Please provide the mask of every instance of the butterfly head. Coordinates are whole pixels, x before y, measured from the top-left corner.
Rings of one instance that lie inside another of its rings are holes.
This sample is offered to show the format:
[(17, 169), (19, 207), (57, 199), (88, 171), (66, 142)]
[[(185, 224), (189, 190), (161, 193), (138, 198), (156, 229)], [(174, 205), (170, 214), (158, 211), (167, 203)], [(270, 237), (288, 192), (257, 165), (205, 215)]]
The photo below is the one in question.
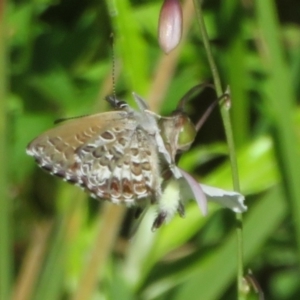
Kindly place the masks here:
[(194, 125), (191, 121), (187, 114), (180, 110), (175, 110), (170, 117), (163, 117), (159, 122), (160, 131), (164, 141), (165, 145), (174, 162), (177, 154), (179, 154), (188, 150), (194, 141), (197, 133), (196, 129)]
[(174, 112), (178, 123), (177, 124), (176, 123), (178, 132), (177, 145), (177, 152), (183, 152), (188, 150), (194, 141), (197, 133), (195, 126), (187, 115), (183, 112), (178, 112), (176, 111)]

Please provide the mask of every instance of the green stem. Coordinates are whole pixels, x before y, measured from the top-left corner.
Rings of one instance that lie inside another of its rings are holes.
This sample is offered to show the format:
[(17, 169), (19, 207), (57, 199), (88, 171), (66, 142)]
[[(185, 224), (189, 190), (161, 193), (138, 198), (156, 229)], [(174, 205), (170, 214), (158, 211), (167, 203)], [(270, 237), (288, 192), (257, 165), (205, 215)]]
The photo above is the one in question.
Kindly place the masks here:
[(4, 0), (0, 1), (0, 167), (0, 224), (0, 299), (9, 299), (11, 290), (12, 266), (11, 218), (11, 212), (12, 208), (10, 199), (8, 199), (8, 179), (7, 181), (8, 174), (7, 170), (8, 152), (6, 149), (7, 142), (6, 113), (7, 85), (7, 70), (6, 66), (7, 62), (7, 48), (6, 50), (7, 41), (5, 5), (6, 4)]
[[(216, 90), (217, 96), (219, 97), (223, 95), (223, 91), (219, 74), (218, 70), (213, 57), (208, 35), (206, 29), (201, 6), (201, 0), (194, 0), (194, 4), (201, 33), (205, 50), (212, 73), (214, 83)], [(233, 134), (229, 111), (228, 107), (225, 105), (220, 105), (221, 113), (226, 137), (229, 150), (229, 156), (231, 165), (233, 186), (235, 191), (240, 192), (240, 188), (236, 155), (234, 143)], [(236, 214), (237, 252), (238, 265), (237, 274), (237, 279), (238, 299), (240, 300), (245, 299), (244, 285), (243, 274), (243, 246), (242, 223), (242, 214)]]

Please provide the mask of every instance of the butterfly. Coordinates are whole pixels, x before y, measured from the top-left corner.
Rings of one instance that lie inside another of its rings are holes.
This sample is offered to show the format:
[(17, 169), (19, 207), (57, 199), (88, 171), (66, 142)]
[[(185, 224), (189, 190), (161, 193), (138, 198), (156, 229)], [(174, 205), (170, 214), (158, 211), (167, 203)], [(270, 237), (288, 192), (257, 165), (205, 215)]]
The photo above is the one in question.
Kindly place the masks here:
[(178, 155), (189, 149), (195, 138), (197, 132), (196, 128), (182, 108), (187, 97), (182, 98), (177, 107), (169, 117), (158, 115), (151, 111), (145, 101), (138, 94), (132, 93), (139, 110), (135, 110), (126, 103), (113, 96), (106, 97), (107, 101), (113, 106), (114, 110), (82, 117), (70, 119), (60, 122), (56, 127), (45, 132), (30, 142), (26, 150), (27, 154), (34, 157), (39, 166), (50, 173), (59, 177), (66, 181), (81, 187), (89, 193), (92, 197), (118, 204), (124, 204), (137, 207), (140, 212), (149, 204), (157, 205), (158, 212), (152, 227), (153, 231), (172, 217), (176, 211), (182, 216), (184, 215), (184, 208), (182, 203), (181, 186), (187, 183), (194, 194), (201, 193), (192, 177), (177, 167), (176, 162)]

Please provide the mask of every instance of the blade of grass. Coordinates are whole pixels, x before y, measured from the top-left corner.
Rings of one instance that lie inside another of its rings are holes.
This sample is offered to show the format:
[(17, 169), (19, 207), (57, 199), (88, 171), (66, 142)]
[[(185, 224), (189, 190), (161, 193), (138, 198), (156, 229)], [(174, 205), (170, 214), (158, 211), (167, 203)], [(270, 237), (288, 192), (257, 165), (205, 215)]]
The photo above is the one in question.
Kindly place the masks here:
[(107, 261), (120, 227), (126, 208), (122, 206), (115, 206), (111, 204), (106, 204), (105, 209), (101, 208), (99, 216), (99, 227), (97, 237), (94, 244), (92, 251), (85, 270), (81, 280), (78, 285), (78, 289), (73, 297), (74, 300), (87, 299), (91, 299), (97, 283), (102, 278), (98, 279), (103, 275), (106, 261)]
[(58, 299), (63, 287), (66, 264), (66, 256), (68, 252), (70, 230), (74, 215), (80, 206), (82, 199), (86, 196), (82, 193), (80, 193), (73, 187), (62, 183), (56, 197), (57, 201), (58, 213), (54, 231), (48, 245), (49, 250), (47, 256), (44, 261), (44, 265), (32, 299), (36, 300), (43, 299), (43, 300)]
[(245, 41), (245, 29), (246, 19), (244, 5), (240, 0), (233, 0), (231, 1), (224, 1), (221, 6), (220, 12), (216, 18), (220, 18), (220, 20), (216, 20), (222, 27), (220, 33), (226, 44), (225, 59), (226, 76), (229, 82), (231, 95), (235, 102), (231, 109), (231, 117), (235, 144), (237, 148), (245, 143), (249, 135), (249, 102), (246, 93), (246, 85), (248, 79), (246, 75), (248, 71), (246, 70), (248, 53)]
[(28, 249), (24, 258), (20, 272), (17, 280), (12, 299), (15, 300), (23, 300), (30, 299), (37, 281), (48, 243), (49, 236), (51, 232), (53, 224), (52, 222), (46, 222), (42, 224), (37, 224), (33, 231), (31, 240), (31, 244)]
[[(212, 54), (212, 50), (210, 46), (209, 39), (207, 33), (202, 11), (201, 5), (201, 1), (194, 0), (194, 3), (197, 15), (197, 20), (199, 23), (201, 33), (209, 64), (212, 72), (214, 84), (216, 89), (217, 95), (219, 98), (223, 93), (219, 73)], [(229, 113), (229, 109), (225, 105), (221, 105), (221, 113), (227, 142), (229, 150), (229, 156), (231, 165), (233, 186), (235, 191), (240, 192), (240, 188), (238, 170), (237, 162), (234, 143), (231, 122)], [(237, 258), (238, 262), (237, 267), (237, 291), (239, 300), (245, 299), (245, 295), (243, 275), (243, 247), (242, 224), (242, 214), (236, 214), (236, 220), (237, 250)]]
[(11, 292), (11, 285), (13, 268), (12, 265), (12, 243), (11, 239), (12, 235), (12, 203), (11, 199), (8, 199), (8, 179), (7, 162), (8, 158), (7, 143), (6, 112), (7, 113), (6, 101), (7, 97), (7, 48), (6, 50), (7, 43), (6, 20), (6, 5), (5, 1), (1, 1), (0, 4), (0, 166), (1, 164), (0, 173), (0, 251), (0, 299), (8, 299)]
[(266, 89), (267, 96), (264, 99), (267, 116), (271, 122), (276, 153), (285, 186), (285, 190), (291, 205), (292, 216), (296, 232), (295, 236), (298, 246), (298, 259), (300, 260), (300, 187), (299, 183), (300, 173), (300, 156), (299, 149), (295, 144), (297, 137), (295, 131), (295, 125), (293, 122), (295, 99), (290, 72), (286, 62), (284, 53), (279, 34), (280, 30), (276, 13), (274, 1), (266, 0), (264, 1), (256, 1), (257, 16), (263, 40), (263, 44), (265, 51), (263, 54), (262, 61), (269, 77), (267, 82)]
[(60, 220), (58, 227), (51, 240), (49, 244), (49, 252), (48, 256), (45, 261), (43, 272), (41, 273), (39, 282), (35, 290), (35, 294), (32, 299), (37, 300), (42, 299), (47, 300), (54, 299), (58, 299), (63, 283), (64, 270), (65, 244), (64, 240), (66, 229), (67, 218), (65, 217)]

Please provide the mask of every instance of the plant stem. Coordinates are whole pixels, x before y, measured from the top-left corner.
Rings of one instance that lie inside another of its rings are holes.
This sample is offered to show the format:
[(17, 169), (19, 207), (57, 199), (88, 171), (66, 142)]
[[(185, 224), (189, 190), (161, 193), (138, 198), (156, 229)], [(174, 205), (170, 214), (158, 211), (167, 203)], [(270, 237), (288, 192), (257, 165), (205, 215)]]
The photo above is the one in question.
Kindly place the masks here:
[(11, 220), (11, 212), (12, 208), (10, 199), (8, 199), (8, 179), (7, 181), (8, 174), (7, 169), (8, 151), (6, 150), (7, 144), (6, 111), (7, 87), (7, 70), (6, 66), (7, 62), (7, 51), (6, 47), (7, 43), (6, 18), (5, 1), (3, 0), (0, 3), (0, 167), (0, 213), (0, 286), (0, 299), (9, 299), (11, 291), (12, 267), (12, 263)]
[[(206, 29), (201, 6), (201, 0), (194, 0), (194, 4), (199, 25), (203, 41), (204, 46), (212, 73), (214, 83), (216, 90), (217, 96), (220, 97), (223, 93), (221, 82), (218, 70), (213, 57), (208, 35)], [(227, 143), (229, 150), (229, 155), (231, 166), (232, 171), (232, 175), (233, 187), (235, 191), (240, 192), (240, 188), (236, 155), (235, 149), (232, 129), (229, 111), (228, 107), (225, 105), (221, 105), (220, 107)], [(237, 257), (238, 261), (237, 278), (238, 299), (240, 300), (245, 299), (244, 285), (243, 274), (243, 247), (242, 224), (242, 214), (236, 214), (236, 223), (237, 245)]]

